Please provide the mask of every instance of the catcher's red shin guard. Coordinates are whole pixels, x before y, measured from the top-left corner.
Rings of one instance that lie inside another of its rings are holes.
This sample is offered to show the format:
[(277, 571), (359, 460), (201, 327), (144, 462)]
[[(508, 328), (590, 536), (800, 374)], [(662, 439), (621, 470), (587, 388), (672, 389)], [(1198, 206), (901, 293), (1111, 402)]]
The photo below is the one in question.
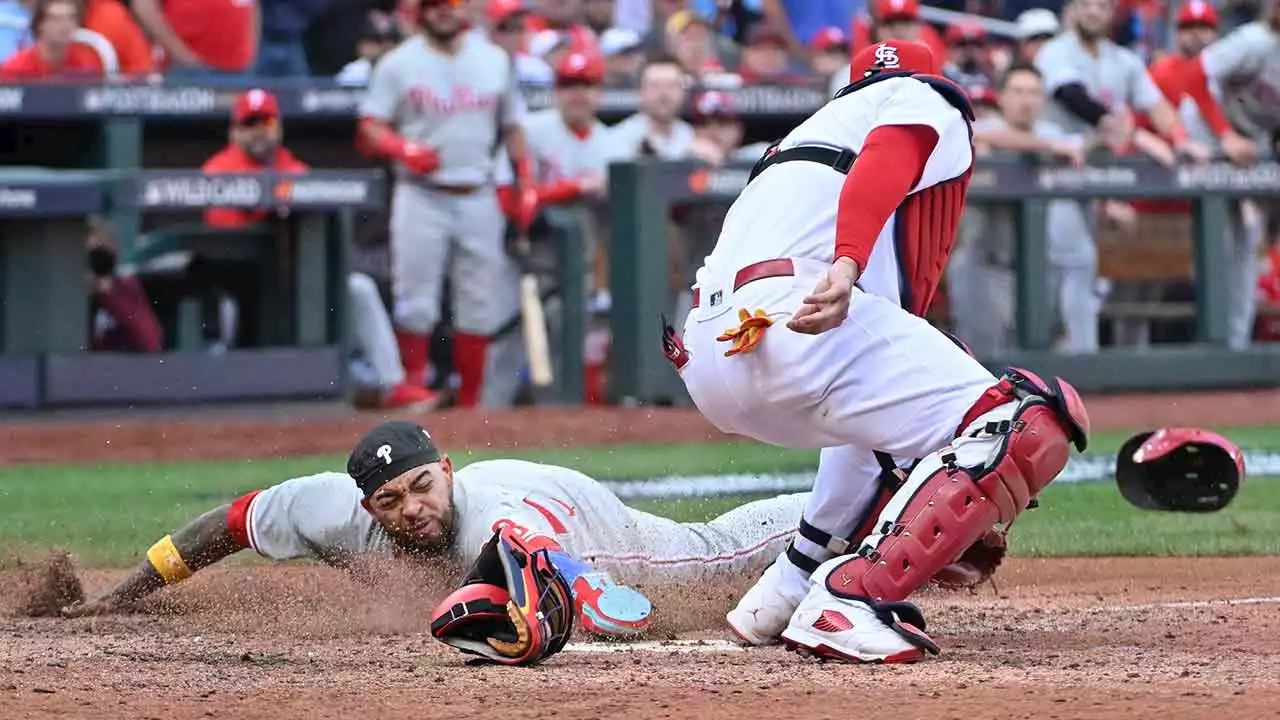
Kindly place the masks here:
[(958, 465), (955, 449), (950, 446), (922, 460), (879, 518), (875, 533), (865, 539), (857, 553), (827, 576), (827, 590), (836, 596), (882, 603), (904, 600), (998, 524), (1009, 525), (1066, 465), (1071, 444), (1082, 450), (1087, 440), (1089, 422), (1077, 392), (1057, 377), (1048, 384), (1030, 373), (1011, 369), (998, 386), (1018, 402), (1010, 420), (990, 423), (956, 443), (980, 443), (976, 448), (987, 452), (985, 462), (969, 466)]

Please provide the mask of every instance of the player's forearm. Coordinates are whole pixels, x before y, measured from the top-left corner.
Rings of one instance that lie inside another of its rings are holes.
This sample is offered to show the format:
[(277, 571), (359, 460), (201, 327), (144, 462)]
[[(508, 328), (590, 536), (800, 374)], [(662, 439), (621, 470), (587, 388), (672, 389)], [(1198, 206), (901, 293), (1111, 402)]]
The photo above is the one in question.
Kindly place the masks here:
[(1022, 152), (1052, 154), (1055, 150), (1052, 143), (1029, 132), (1012, 128), (1003, 128), (995, 130), (974, 131), (974, 142), (996, 149), (1014, 152)]
[(135, 601), (166, 585), (182, 581), (195, 572), (211, 565), (241, 549), (240, 545), (231, 533), (228, 522), (229, 505), (223, 505), (204, 514), (174, 533), (158, 541), (148, 550), (146, 559), (123, 581), (95, 600), (104, 600), (116, 605)]
[(921, 125), (901, 126), (879, 126), (868, 135), (861, 153), (849, 173), (842, 187), (837, 214), (835, 258), (846, 257), (854, 261), (860, 269), (865, 268), (877, 238), (887, 222), (921, 178), (926, 164), (938, 141), (938, 134), (933, 128)]
[(1220, 138), (1232, 130), (1231, 125), (1219, 102), (1214, 98), (1210, 88), (1210, 83), (1201, 58), (1198, 58), (1186, 66), (1187, 73), (1183, 81), (1186, 94), (1193, 100), (1201, 116), (1215, 135)]
[(533, 182), (531, 164), (529, 159), (527, 138), (522, 127), (516, 124), (505, 127), (503, 137), (505, 148), (510, 159), (515, 177), (516, 186), (523, 188), (531, 187)]
[(158, 0), (133, 0), (131, 6), (145, 32), (158, 43), (172, 59), (182, 64), (191, 64), (199, 62), (199, 59), (176, 33), (168, 23)]
[(405, 141), (384, 121), (366, 117), (361, 119), (358, 126), (358, 144), (361, 149), (384, 159), (398, 159), (405, 153)]
[(1097, 126), (1108, 113), (1108, 108), (1089, 95), (1087, 90), (1082, 83), (1069, 83), (1058, 88), (1053, 92), (1053, 97), (1062, 107), (1073, 115), (1092, 126)]
[(1168, 139), (1173, 146), (1177, 147), (1185, 142), (1188, 138), (1187, 132), (1181, 123), (1173, 106), (1163, 98), (1150, 108), (1148, 112), (1153, 126), (1161, 136)]

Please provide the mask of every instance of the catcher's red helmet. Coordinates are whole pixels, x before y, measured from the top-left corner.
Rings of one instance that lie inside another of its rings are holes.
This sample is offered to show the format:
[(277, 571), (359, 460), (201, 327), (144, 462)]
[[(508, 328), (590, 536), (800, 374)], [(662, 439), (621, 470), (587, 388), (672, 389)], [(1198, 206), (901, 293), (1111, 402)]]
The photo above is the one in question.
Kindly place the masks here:
[(1166, 428), (1135, 435), (1124, 443), (1117, 458), (1116, 479), (1122, 496), (1133, 505), (1143, 509), (1197, 512), (1209, 512), (1222, 509), (1233, 499), (1245, 477), (1245, 465), (1242, 453), (1236, 445), (1221, 435), (1207, 430), (1195, 428)]
[(937, 74), (941, 71), (938, 62), (930, 48), (923, 43), (901, 40), (889, 40), (869, 45), (860, 50), (851, 60), (850, 81), (855, 83), (878, 71), (907, 71), (928, 74)]

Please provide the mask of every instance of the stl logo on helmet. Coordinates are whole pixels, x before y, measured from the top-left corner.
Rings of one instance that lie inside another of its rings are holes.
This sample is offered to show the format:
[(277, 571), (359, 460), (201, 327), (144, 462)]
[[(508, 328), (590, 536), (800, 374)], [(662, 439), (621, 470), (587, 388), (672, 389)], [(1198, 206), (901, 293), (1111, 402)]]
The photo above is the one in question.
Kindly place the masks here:
[(392, 462), (392, 449), (390, 445), (384, 444), (378, 448), (375, 454), (379, 458), (383, 459), (385, 464), (390, 465)]
[(896, 68), (900, 67), (900, 60), (895, 47), (883, 43), (876, 47), (874, 56), (877, 64), (886, 68)]

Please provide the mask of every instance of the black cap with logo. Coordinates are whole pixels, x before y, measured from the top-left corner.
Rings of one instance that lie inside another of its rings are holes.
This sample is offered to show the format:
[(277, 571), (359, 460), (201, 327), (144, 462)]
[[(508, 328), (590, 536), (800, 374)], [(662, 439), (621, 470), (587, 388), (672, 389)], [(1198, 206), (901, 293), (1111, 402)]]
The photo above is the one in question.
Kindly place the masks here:
[(412, 468), (441, 461), (442, 455), (426, 429), (412, 421), (391, 421), (379, 425), (362, 437), (350, 454), (347, 465), (347, 473), (351, 476), (366, 498), (370, 496), (380, 487), (404, 472)]

